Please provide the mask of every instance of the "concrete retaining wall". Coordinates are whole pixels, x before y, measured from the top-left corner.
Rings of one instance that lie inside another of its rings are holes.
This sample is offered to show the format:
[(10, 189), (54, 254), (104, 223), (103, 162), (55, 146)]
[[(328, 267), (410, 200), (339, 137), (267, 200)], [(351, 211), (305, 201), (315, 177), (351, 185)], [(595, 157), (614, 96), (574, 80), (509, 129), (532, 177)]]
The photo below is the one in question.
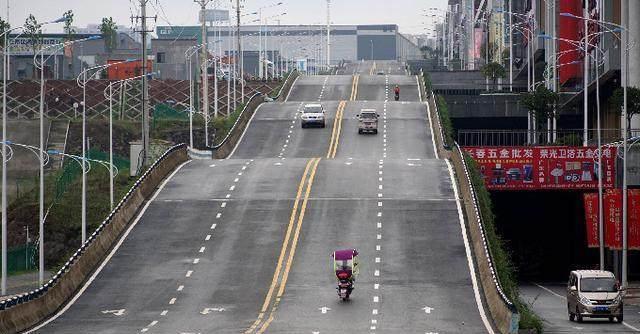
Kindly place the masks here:
[(477, 276), (481, 284), (481, 293), (495, 327), (500, 333), (507, 334), (518, 333), (519, 315), (515, 306), (503, 292), (494, 268), (489, 248), (485, 236), (484, 229), (473, 187), (469, 175), (468, 170), (457, 142), (450, 152), (444, 146), (444, 135), (439, 116), (437, 112), (437, 107), (433, 93), (425, 90), (424, 81), (420, 85), (423, 96), (427, 97), (428, 110), (433, 124), (432, 132), (440, 158), (448, 159), (452, 162), (463, 203), (465, 223), (471, 242), (475, 265), (477, 269)]
[(114, 210), (100, 226), (52, 279), (39, 289), (0, 303), (0, 333), (16, 333), (31, 328), (51, 316), (71, 299), (84, 282), (99, 265), (129, 225), (144, 202), (151, 196), (162, 181), (178, 166), (188, 159), (185, 144), (173, 147), (169, 150), (141, 177)]

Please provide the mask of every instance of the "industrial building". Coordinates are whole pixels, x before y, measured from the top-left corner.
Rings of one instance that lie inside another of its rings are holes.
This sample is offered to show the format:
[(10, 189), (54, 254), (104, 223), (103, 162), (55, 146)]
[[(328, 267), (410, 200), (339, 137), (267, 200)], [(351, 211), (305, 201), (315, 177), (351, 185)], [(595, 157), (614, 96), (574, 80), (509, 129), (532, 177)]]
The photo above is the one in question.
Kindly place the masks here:
[[(241, 27), (242, 43), (246, 73), (257, 73), (257, 51), (267, 52), (269, 61), (277, 62), (282, 59), (291, 62), (304, 58), (309, 66), (322, 66), (327, 64), (327, 27), (323, 25), (250, 25)], [(370, 60), (398, 60), (402, 61), (421, 58), (419, 47), (408, 37), (400, 33), (397, 25), (386, 25), (335, 25), (330, 28), (330, 65), (336, 65), (343, 61)], [(156, 30), (158, 39), (151, 42), (161, 45), (165, 48), (176, 48), (184, 51), (189, 45), (193, 45), (193, 40), (201, 40), (201, 26), (184, 26), (180, 27), (158, 26)], [(236, 31), (234, 27), (215, 25), (207, 25), (207, 36), (210, 53), (223, 56), (229, 53), (234, 54), (236, 46)], [(167, 59), (164, 67), (181, 79), (183, 74), (176, 72), (185, 62), (184, 56), (182, 59)], [(157, 59), (159, 47), (153, 47)], [(165, 53), (179, 54), (174, 50)]]

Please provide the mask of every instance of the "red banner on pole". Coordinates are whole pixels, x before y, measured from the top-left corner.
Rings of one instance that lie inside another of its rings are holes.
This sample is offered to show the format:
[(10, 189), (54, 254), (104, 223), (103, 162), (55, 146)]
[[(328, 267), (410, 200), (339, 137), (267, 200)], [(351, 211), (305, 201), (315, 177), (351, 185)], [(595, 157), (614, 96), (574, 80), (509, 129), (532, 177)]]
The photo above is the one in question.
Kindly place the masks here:
[(598, 193), (583, 193), (584, 198), (585, 216), (586, 227), (587, 243), (587, 247), (592, 248), (599, 248), (599, 219)]
[(479, 165), (481, 173), (489, 190), (502, 190), (583, 189), (597, 189), (600, 170), (604, 171), (603, 184), (604, 188), (612, 188), (614, 184), (616, 148), (603, 148), (602, 153), (602, 168), (598, 168), (596, 147), (468, 147), (464, 148)]
[(604, 198), (604, 214), (605, 236), (605, 246), (609, 248), (618, 250), (622, 249), (622, 192), (616, 189), (606, 190)]
[(628, 248), (631, 249), (640, 250), (640, 189), (628, 190), (628, 231), (629, 229)]
[[(618, 250), (622, 248), (623, 244), (622, 199), (622, 193), (621, 189), (610, 189), (605, 192), (603, 197), (604, 209), (604, 219), (605, 247)], [(628, 232), (628, 248), (631, 250), (640, 250), (640, 189), (628, 190), (628, 208), (627, 212), (628, 218), (627, 224)], [(598, 193), (584, 193), (585, 220), (587, 239), (587, 243), (590, 248), (599, 247), (598, 220)]]

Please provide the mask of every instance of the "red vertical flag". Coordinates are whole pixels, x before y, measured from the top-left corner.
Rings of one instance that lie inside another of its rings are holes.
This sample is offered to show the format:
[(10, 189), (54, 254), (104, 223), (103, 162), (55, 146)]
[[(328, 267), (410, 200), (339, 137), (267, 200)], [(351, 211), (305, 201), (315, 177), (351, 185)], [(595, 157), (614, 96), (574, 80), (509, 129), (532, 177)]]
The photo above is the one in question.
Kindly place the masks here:
[(629, 239), (628, 237), (628, 248), (631, 249), (640, 250), (640, 190), (638, 189), (628, 190), (628, 230)]
[(599, 218), (598, 193), (584, 193), (583, 196), (585, 212), (586, 231), (587, 239), (587, 247), (592, 248), (599, 248), (599, 223), (598, 216)]
[(605, 235), (605, 245), (609, 248), (618, 250), (622, 249), (622, 192), (618, 189), (610, 189), (606, 191), (604, 199), (604, 213)]

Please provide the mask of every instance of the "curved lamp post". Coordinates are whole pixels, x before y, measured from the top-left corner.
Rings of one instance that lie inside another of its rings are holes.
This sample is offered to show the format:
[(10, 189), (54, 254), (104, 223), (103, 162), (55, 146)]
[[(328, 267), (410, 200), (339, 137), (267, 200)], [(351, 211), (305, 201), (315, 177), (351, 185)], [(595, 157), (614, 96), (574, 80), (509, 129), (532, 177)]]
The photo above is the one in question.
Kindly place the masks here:
[[(44, 59), (44, 51), (55, 48), (59, 49), (73, 44), (103, 38), (100, 36), (92, 36), (90, 37), (51, 45), (38, 51), (34, 56), (34, 64), (36, 68), (40, 70), (40, 146), (39, 150), (40, 154), (40, 161), (42, 162), (44, 159), (43, 155), (46, 154), (44, 144), (44, 90), (45, 86), (44, 69), (45, 64), (56, 52)], [(44, 191), (44, 168), (45, 164), (41, 163), (40, 167), (40, 175), (39, 186), (40, 186), (39, 197), (39, 280), (40, 285), (44, 283)]]
[[(83, 89), (82, 116), (82, 155), (83, 159), (86, 159), (86, 147), (87, 149), (86, 140), (86, 84), (99, 73), (99, 71), (115, 65), (136, 61), (136, 59), (126, 59), (128, 60), (108, 64), (95, 66), (84, 70), (80, 73), (76, 79), (77, 85)], [(85, 164), (82, 165), (83, 170), (82, 179), (82, 219), (82, 243), (86, 241), (87, 230), (86, 232), (87, 225), (86, 220), (86, 175)], [(86, 75), (91, 71), (95, 71), (89, 76)]]
[[(3, 96), (2, 125), (2, 191), (1, 204), (2, 216), (1, 231), (2, 235), (1, 258), (1, 272), (2, 276), (0, 280), (0, 292), (6, 296), (7, 258), (7, 193), (6, 189), (7, 181), (7, 167), (6, 169), (7, 155), (7, 137), (6, 139), (7, 129), (6, 125), (7, 117), (7, 93), (6, 89), (7, 85), (7, 77), (9, 57), (8, 56), (8, 35), (13, 31), (23, 29), (24, 25), (7, 30), (0, 36), (4, 39), (3, 62)], [(55, 20), (42, 23), (40, 26), (64, 22), (66, 18), (62, 17)]]
[[(110, 82), (108, 86), (103, 93), (104, 97), (109, 100), (109, 164), (112, 168), (109, 168), (110, 178), (110, 207), (112, 211), (115, 203), (114, 200), (114, 194), (115, 190), (114, 183), (114, 178), (118, 175), (118, 171), (117, 167), (113, 163), (113, 88), (114, 84), (119, 84), (121, 85), (129, 81), (138, 80), (144, 76), (137, 76), (131, 78)], [(146, 77), (151, 78), (155, 73), (153, 72), (151, 73), (147, 73)], [(98, 160), (87, 159), (91, 161), (99, 162)]]
[(628, 250), (628, 228), (627, 205), (628, 199), (627, 188), (627, 163), (626, 159), (628, 135), (627, 120), (627, 110), (628, 64), (629, 52), (631, 48), (635, 46), (635, 37), (633, 46), (629, 42), (629, 30), (624, 26), (611, 22), (592, 19), (587, 17), (583, 17), (570, 13), (559, 13), (560, 16), (568, 17), (585, 21), (585, 28), (588, 22), (593, 22), (606, 29), (611, 30), (610, 26), (619, 29), (622, 33), (620, 40), (625, 49), (621, 69), (623, 93), (623, 105), (622, 109), (623, 129), (623, 152), (624, 156), (623, 161), (622, 208), (623, 214), (623, 236), (622, 259), (622, 286), (626, 288), (628, 279), (628, 260), (627, 256)]
[(193, 149), (193, 121), (194, 99), (194, 92), (195, 90), (193, 86), (192, 60), (192, 58), (194, 55), (197, 57), (198, 50), (205, 46), (201, 44), (192, 46), (185, 51), (185, 57), (187, 60), (188, 64), (189, 82), (190, 86), (189, 95), (190, 99), (189, 100), (189, 121), (190, 137), (189, 146)]

